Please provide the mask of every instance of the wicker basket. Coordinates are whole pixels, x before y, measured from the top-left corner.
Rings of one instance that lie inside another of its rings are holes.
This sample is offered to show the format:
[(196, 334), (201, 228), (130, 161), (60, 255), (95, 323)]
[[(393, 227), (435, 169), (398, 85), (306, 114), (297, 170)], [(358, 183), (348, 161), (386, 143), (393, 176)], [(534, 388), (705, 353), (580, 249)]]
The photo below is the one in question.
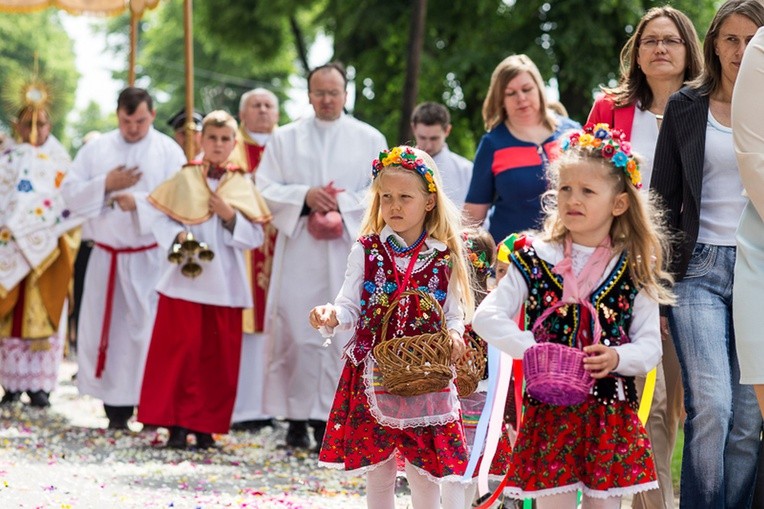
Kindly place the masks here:
[(485, 376), (486, 360), (487, 351), (486, 344), (475, 333), (466, 333), (464, 338), (467, 338), (467, 353), (456, 363), (456, 370), (457, 376), (455, 382), (459, 397), (464, 397), (468, 396), (475, 392), (479, 383)]
[[(526, 392), (532, 397), (544, 403), (561, 406), (566, 406), (580, 404), (586, 400), (595, 382), (590, 373), (584, 369), (583, 359), (587, 357), (581, 347), (583, 343), (581, 336), (577, 336), (578, 348), (556, 343), (543, 341), (527, 349), (523, 358), (523, 369), (526, 381)], [(542, 321), (548, 313), (544, 313), (536, 322), (533, 327), (534, 335), (538, 341), (541, 335), (537, 333)], [(595, 321), (595, 342), (600, 336), (600, 328)], [(588, 308), (582, 308), (582, 312), (589, 312)]]
[[(446, 328), (444, 313), (439, 303), (430, 295), (420, 290), (405, 290), (392, 302), (383, 318), (380, 341), (373, 349), (373, 354), (382, 375), (382, 382), (387, 391), (398, 396), (415, 396), (438, 391), (447, 387), (453, 376), (450, 360), (452, 347), (450, 338)], [(418, 296), (420, 300), (429, 300), (434, 310), (440, 314), (440, 328), (439, 332), (408, 336), (387, 338), (387, 330), (393, 314), (402, 298), (411, 295)]]

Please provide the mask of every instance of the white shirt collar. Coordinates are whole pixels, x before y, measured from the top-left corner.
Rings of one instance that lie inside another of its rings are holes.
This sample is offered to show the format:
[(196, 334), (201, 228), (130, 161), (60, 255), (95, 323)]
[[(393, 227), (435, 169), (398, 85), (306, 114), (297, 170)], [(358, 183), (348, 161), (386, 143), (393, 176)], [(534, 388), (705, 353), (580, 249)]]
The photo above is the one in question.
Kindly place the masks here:
[(333, 127), (337, 125), (342, 121), (344, 117), (344, 112), (337, 119), (331, 120), (322, 120), (317, 117), (313, 117), (315, 124), (319, 129), (328, 129)]

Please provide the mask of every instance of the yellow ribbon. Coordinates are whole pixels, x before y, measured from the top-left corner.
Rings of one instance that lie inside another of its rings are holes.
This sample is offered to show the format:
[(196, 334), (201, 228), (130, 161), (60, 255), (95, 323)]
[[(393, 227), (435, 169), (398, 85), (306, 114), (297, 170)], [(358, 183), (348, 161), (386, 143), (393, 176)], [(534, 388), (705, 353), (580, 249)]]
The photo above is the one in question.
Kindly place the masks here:
[(648, 419), (653, 399), (656, 380), (657, 368), (654, 368), (647, 374), (638, 411), (638, 416), (643, 425), (645, 425)]

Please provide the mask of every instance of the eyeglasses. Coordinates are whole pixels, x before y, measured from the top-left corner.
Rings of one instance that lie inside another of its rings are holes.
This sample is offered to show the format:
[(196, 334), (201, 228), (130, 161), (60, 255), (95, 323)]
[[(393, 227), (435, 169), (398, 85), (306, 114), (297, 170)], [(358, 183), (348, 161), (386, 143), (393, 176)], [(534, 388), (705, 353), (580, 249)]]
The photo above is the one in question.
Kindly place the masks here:
[(342, 95), (343, 91), (337, 90), (315, 90), (308, 93), (318, 98), (323, 98), (327, 96), (333, 99), (338, 97)]
[(682, 38), (676, 37), (669, 37), (662, 39), (649, 37), (647, 38), (640, 39), (639, 44), (640, 47), (644, 47), (651, 50), (657, 48), (658, 45), (662, 43), (666, 49), (676, 49), (685, 44), (685, 42)]

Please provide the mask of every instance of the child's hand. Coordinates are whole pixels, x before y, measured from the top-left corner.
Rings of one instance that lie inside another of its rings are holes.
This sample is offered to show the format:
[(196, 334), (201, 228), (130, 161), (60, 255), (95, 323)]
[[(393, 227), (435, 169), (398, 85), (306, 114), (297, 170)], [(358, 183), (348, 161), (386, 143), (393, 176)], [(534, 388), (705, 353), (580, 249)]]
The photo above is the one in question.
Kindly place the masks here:
[(334, 328), (340, 324), (336, 317), (336, 309), (330, 304), (320, 306), (315, 306), (309, 315), (309, 319), (311, 326), (317, 329), (323, 326)]
[(449, 335), (451, 339), (452, 345), (452, 350), (451, 359), (452, 363), (458, 362), (467, 351), (467, 348), (465, 343), (463, 337), (453, 330), (449, 330)]
[(609, 373), (617, 368), (619, 361), (619, 357), (616, 350), (607, 346), (600, 344), (597, 344), (584, 347), (584, 352), (589, 355), (584, 360), (584, 368), (590, 373), (593, 378), (598, 379), (606, 377)]
[(212, 193), (209, 199), (209, 207), (210, 211), (219, 216), (223, 221), (227, 223), (231, 221), (235, 215), (235, 210), (221, 198), (216, 194)]

